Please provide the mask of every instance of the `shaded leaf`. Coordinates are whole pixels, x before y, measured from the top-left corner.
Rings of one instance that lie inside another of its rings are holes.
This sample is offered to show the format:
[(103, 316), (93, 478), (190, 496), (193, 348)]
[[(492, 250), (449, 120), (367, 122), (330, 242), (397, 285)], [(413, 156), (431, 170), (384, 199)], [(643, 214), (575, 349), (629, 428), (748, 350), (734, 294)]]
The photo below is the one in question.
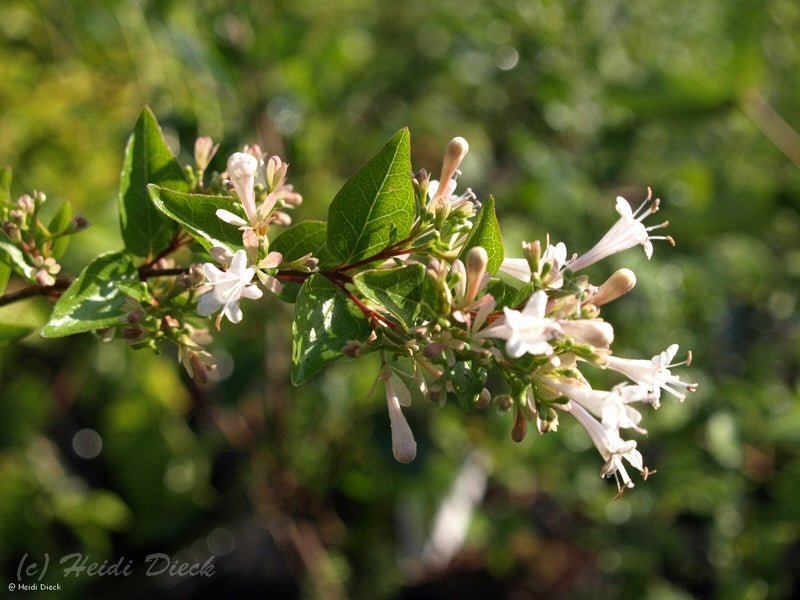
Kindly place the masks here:
[(420, 264), (413, 264), (397, 268), (382, 270), (370, 270), (359, 273), (354, 278), (354, 283), (360, 292), (370, 300), (390, 311), (407, 329), (413, 326), (414, 322), (420, 314), (423, 291), (423, 282), (426, 276), (424, 266)]
[(344, 355), (342, 351), (348, 340), (363, 340), (370, 332), (369, 324), (362, 314), (347, 298), (343, 291), (337, 287), (322, 275), (315, 274), (304, 283), (298, 295), (292, 329), (293, 335), (291, 378), (293, 385), (300, 385), (328, 365)]
[(123, 304), (130, 295), (142, 302), (147, 301), (148, 295), (147, 285), (139, 280), (137, 270), (130, 255), (122, 251), (102, 254), (90, 263), (64, 293), (55, 305), (50, 319), (40, 333), (45, 337), (60, 337), (117, 325), (124, 314)]
[(471, 412), (487, 380), (488, 372), (486, 368), (482, 366), (474, 367), (471, 361), (463, 361), (457, 363), (450, 374), (450, 381), (452, 385), (452, 393), (455, 397), (460, 407), (466, 412)]
[[(51, 233), (56, 234), (64, 230), (69, 226), (72, 216), (71, 204), (66, 200), (61, 205), (51, 220), (49, 224), (48, 228)], [(69, 243), (70, 235), (63, 235), (54, 239), (51, 252), (54, 258), (59, 259), (65, 252)]]
[(346, 182), (333, 200), (328, 213), (328, 245), (332, 253), (345, 264), (370, 257), (408, 234), (415, 218), (415, 201), (411, 178), (410, 149), (410, 137), (407, 128), (396, 133), (380, 151)]
[(213, 196), (178, 192), (150, 184), (148, 188), (153, 205), (162, 213), (178, 223), (208, 251), (213, 247), (225, 247), (234, 252), (242, 247), (242, 232), (235, 226), (221, 220), (216, 214), (217, 209), (224, 209), (234, 214), (244, 217), (240, 202), (231, 196)]
[(128, 251), (139, 256), (152, 256), (167, 247), (178, 229), (178, 225), (156, 209), (150, 200), (147, 189), (148, 184), (156, 184), (162, 187), (178, 191), (189, 191), (189, 183), (183, 170), (165, 141), (157, 121), (149, 107), (145, 107), (141, 113), (126, 146), (119, 191), (119, 208), (122, 236)]
[(486, 250), (488, 257), (487, 271), (494, 275), (500, 267), (504, 257), (504, 249), (498, 221), (495, 212), (495, 203), (494, 198), (490, 196), (482, 205), (460, 255), (460, 259), (464, 260), (468, 251), (473, 247), (480, 246)]
[(4, 323), (0, 323), (0, 345), (15, 341), (29, 335), (36, 327), (30, 326)]
[(487, 285), (486, 292), (492, 295), (496, 302), (496, 310), (500, 310), (504, 307), (518, 308), (533, 293), (533, 283), (526, 283), (511, 277), (507, 279), (502, 276), (492, 278)]
[(21, 250), (11, 243), (4, 240), (0, 240), (0, 260), (10, 265), (18, 273), (28, 279), (32, 279), (34, 275), (34, 268), (27, 263)]
[(9, 204), (11, 201), (11, 193), (12, 171), (10, 166), (4, 166), (0, 171), (0, 204)]
[(294, 261), (309, 253), (319, 259), (319, 268), (324, 269), (335, 266), (337, 261), (335, 256), (329, 250), (327, 244), (327, 223), (319, 220), (309, 220), (301, 222), (286, 229), (270, 242), (270, 250), (277, 251), (283, 255), (284, 262)]
[(0, 294), (4, 293), (6, 289), (12, 270), (11, 266), (4, 262), (0, 261)]

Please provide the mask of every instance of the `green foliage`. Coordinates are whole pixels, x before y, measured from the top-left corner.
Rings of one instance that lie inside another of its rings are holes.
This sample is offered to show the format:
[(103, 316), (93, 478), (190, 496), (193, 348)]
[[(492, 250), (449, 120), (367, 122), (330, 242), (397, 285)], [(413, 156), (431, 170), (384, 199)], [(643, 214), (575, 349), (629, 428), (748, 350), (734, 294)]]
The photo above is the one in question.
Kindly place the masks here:
[(12, 270), (11, 266), (4, 262), (0, 261), (0, 294), (3, 294), (5, 292)]
[(28, 335), (35, 330), (35, 327), (4, 323), (0, 323), (0, 345), (19, 340), (20, 339)]
[(34, 274), (34, 270), (25, 260), (23, 253), (14, 245), (0, 238), (0, 258), (7, 264), (11, 265), (17, 273), (27, 278), (31, 278)]
[(475, 222), (459, 257), (464, 260), (468, 251), (473, 247), (480, 246), (486, 250), (488, 256), (487, 271), (492, 274), (496, 273), (503, 261), (504, 255), (503, 241), (495, 212), (495, 203), (494, 198), (490, 196), (482, 205), (476, 217)]
[(504, 307), (517, 308), (526, 298), (530, 297), (532, 290), (532, 284), (528, 283), (524, 283), (512, 277), (505, 276), (501, 273), (499, 277), (492, 277), (487, 285), (487, 293), (491, 294), (495, 299), (496, 303), (496, 308), (500, 309)]
[(167, 189), (186, 192), (190, 188), (184, 172), (165, 140), (155, 116), (148, 106), (141, 113), (126, 146), (119, 191), (119, 211), (122, 236), (128, 251), (137, 256), (153, 256), (168, 246), (178, 228), (177, 224), (160, 213), (151, 203), (147, 188), (148, 184), (155, 184)]
[(138, 301), (146, 301), (148, 297), (147, 285), (139, 280), (138, 273), (131, 256), (123, 251), (102, 254), (91, 262), (80, 274), (59, 299), (41, 333), (45, 337), (60, 337), (119, 325), (121, 319), (127, 312), (122, 308), (129, 296)]
[[(48, 228), (51, 233), (56, 234), (65, 231), (70, 223), (72, 216), (72, 210), (71, 205), (68, 201), (64, 201), (51, 219)], [(67, 249), (70, 239), (70, 235), (60, 235), (53, 240), (52, 245), (52, 256), (56, 259), (61, 258)]]
[(221, 220), (216, 214), (217, 209), (225, 209), (244, 218), (244, 214), (240, 203), (230, 196), (214, 196), (185, 193), (151, 185), (147, 188), (153, 204), (163, 215), (172, 219), (180, 225), (207, 250), (217, 246), (234, 251), (242, 246), (242, 235), (238, 228)]
[(11, 194), (12, 172), (11, 168), (8, 165), (0, 169), (0, 205), (5, 204), (9, 204), (11, 201)]
[(488, 375), (488, 371), (485, 367), (478, 365), (473, 365), (471, 362), (464, 361), (457, 363), (449, 376), (449, 380), (452, 385), (452, 391), (449, 395), (454, 398), (463, 411), (468, 413), (472, 411), (477, 400), (486, 383)]
[(388, 309), (407, 328), (411, 328), (421, 312), (422, 288), (425, 277), (425, 267), (419, 263), (386, 270), (368, 270), (360, 273), (354, 277), (354, 282), (359, 291), (378, 305)]
[(349, 340), (362, 340), (368, 335), (370, 328), (366, 320), (341, 289), (321, 275), (314, 275), (304, 282), (297, 297), (294, 320), (292, 327), (292, 359), (291, 380), (294, 385), (301, 385), (326, 366), (343, 356), (343, 349)]
[(299, 259), (309, 252), (320, 261), (318, 265), (320, 269), (325, 269), (336, 265), (336, 258), (329, 252), (327, 244), (327, 223), (323, 221), (307, 220), (294, 225), (279, 233), (270, 243), (270, 249), (282, 253), (284, 262), (289, 262)]
[(328, 245), (331, 251), (342, 263), (347, 264), (372, 256), (408, 234), (415, 216), (415, 204), (413, 187), (409, 176), (411, 172), (410, 153), (410, 135), (408, 129), (402, 129), (395, 134), (383, 148), (348, 180), (332, 201), (328, 215)]

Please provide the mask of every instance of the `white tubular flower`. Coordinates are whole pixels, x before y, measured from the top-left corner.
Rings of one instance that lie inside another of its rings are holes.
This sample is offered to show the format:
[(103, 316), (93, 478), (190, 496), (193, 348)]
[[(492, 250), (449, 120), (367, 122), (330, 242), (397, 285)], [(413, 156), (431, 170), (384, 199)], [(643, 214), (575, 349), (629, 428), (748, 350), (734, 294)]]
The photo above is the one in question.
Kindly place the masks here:
[(632, 488), (634, 485), (623, 463), (623, 459), (640, 472), (647, 473), (641, 453), (636, 448), (636, 442), (631, 440), (627, 441), (620, 438), (618, 430), (606, 428), (599, 422), (578, 402), (571, 402), (564, 408), (573, 415), (584, 428), (598, 451), (606, 462), (600, 473), (603, 477), (615, 476), (618, 489), (621, 493), (624, 488)]
[(561, 335), (560, 327), (554, 319), (545, 317), (547, 294), (541, 290), (533, 293), (522, 312), (504, 307), (504, 316), (497, 320), (494, 324), (480, 332), (480, 337), (492, 337), (506, 340), (506, 353), (513, 358), (518, 358), (527, 353), (535, 355), (553, 355), (553, 348), (547, 341)]
[(622, 197), (618, 196), (616, 202), (616, 209), (621, 217), (595, 246), (586, 253), (569, 262), (566, 266), (574, 272), (587, 267), (609, 256), (623, 251), (638, 245), (642, 245), (648, 259), (652, 257), (653, 248), (651, 240), (665, 239), (674, 245), (674, 242), (670, 236), (651, 236), (649, 232), (667, 226), (668, 221), (651, 227), (645, 227), (642, 222), (647, 216), (656, 212), (659, 207), (659, 199), (652, 200), (651, 192), (648, 188), (648, 196), (639, 208), (633, 212), (628, 202)]
[[(255, 176), (259, 162), (252, 154), (237, 152), (230, 156), (227, 163), (228, 175), (242, 204), (250, 224), (255, 225), (257, 221), (257, 213), (254, 186), (255, 182)], [(222, 210), (217, 211), (217, 216), (230, 223), (242, 226), (249, 223), (237, 223), (224, 218), (228, 216), (234, 217), (235, 220), (243, 221), (231, 213)], [(219, 213), (224, 213), (224, 216)]]
[(530, 281), (532, 272), (528, 260), (524, 258), (504, 258), (499, 269), (500, 271), (509, 275), (526, 283)]
[(609, 348), (614, 339), (614, 333), (613, 328), (610, 323), (599, 319), (579, 319), (575, 320), (558, 320), (557, 322), (564, 336), (571, 338), (579, 343), (585, 343), (598, 348)]
[(606, 428), (617, 431), (621, 428), (631, 428), (642, 434), (647, 433), (645, 429), (639, 427), (642, 417), (641, 412), (628, 405), (633, 402), (657, 403), (659, 393), (650, 391), (640, 385), (622, 385), (614, 387), (609, 391), (593, 389), (589, 386), (576, 380), (570, 380), (570, 384), (563, 381), (547, 380), (544, 384), (559, 392), (570, 400), (579, 404), (594, 416), (601, 419), (602, 423)]
[[(396, 460), (402, 463), (409, 463), (413, 461), (416, 455), (417, 445), (409, 425), (402, 411), (399, 397), (394, 384), (400, 379), (393, 373), (384, 381), (388, 411), (390, 419), (393, 453)], [(405, 390), (408, 394), (407, 387)]]
[[(559, 288), (563, 285), (562, 270), (566, 262), (567, 250), (564, 242), (553, 245), (548, 243), (544, 253), (538, 258), (539, 268), (538, 276), (541, 276), (545, 265), (550, 264), (549, 270), (545, 278), (545, 283), (551, 288)], [(513, 277), (527, 283), (532, 279), (532, 272), (529, 260), (525, 258), (504, 258), (499, 270)], [(538, 249), (539, 242), (533, 242)], [(523, 248), (530, 245), (523, 242)]]
[(662, 389), (683, 401), (686, 395), (680, 390), (692, 392), (696, 390), (698, 384), (679, 381), (679, 376), (671, 374), (670, 369), (679, 366), (691, 364), (691, 352), (686, 361), (670, 364), (679, 349), (678, 344), (673, 344), (664, 351), (650, 360), (640, 359), (628, 359), (612, 356), (608, 356), (603, 366), (621, 373), (651, 392)]
[(255, 285), (250, 285), (256, 270), (247, 266), (247, 257), (245, 251), (240, 249), (234, 254), (229, 267), (225, 272), (210, 263), (203, 264), (203, 270), (211, 289), (201, 296), (198, 305), (198, 314), (202, 316), (208, 316), (221, 309), (221, 313), (217, 320), (218, 327), (223, 314), (231, 323), (239, 323), (242, 318), (242, 312), (239, 306), (240, 298), (259, 299), (264, 293)]

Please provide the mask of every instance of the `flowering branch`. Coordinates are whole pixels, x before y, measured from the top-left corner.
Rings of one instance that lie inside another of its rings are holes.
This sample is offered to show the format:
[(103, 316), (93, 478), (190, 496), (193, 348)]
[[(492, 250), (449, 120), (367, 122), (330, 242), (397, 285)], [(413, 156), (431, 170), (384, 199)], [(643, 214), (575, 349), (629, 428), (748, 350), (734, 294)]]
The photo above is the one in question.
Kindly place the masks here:
[[(205, 171), (217, 147), (209, 137), (197, 139), (194, 164), (183, 168), (173, 158), (152, 114), (145, 108), (128, 144), (121, 182), (120, 211), (125, 251), (100, 254), (76, 278), (56, 277), (63, 239), (81, 227), (66, 217), (48, 230), (37, 218), (42, 194), (0, 201), (0, 282), (5, 268), (33, 285), (0, 297), (0, 306), (40, 294), (59, 297), (41, 334), (51, 338), (93, 330), (122, 338), (135, 349), (173, 343), (186, 372), (199, 382), (210, 382), (216, 364), (207, 348), (213, 337), (203, 322), (210, 316), (218, 330), (225, 320), (235, 325), (246, 319), (247, 303), (271, 295), (294, 304), (291, 381), (299, 386), (339, 357), (379, 352), (382, 364), (375, 383), (384, 389), (395, 457), (403, 463), (415, 459), (417, 444), (403, 412), (417, 395), (441, 404), (452, 400), (468, 412), (494, 404), (502, 411), (514, 411), (510, 438), (520, 443), (531, 429), (541, 434), (557, 431), (560, 415), (568, 414), (584, 427), (603, 460), (600, 476), (615, 478), (620, 493), (633, 485), (630, 467), (647, 477), (651, 473), (629, 431), (645, 434), (637, 403), (659, 407), (662, 391), (681, 401), (698, 387), (672, 371), (689, 365), (691, 357), (676, 362), (677, 344), (648, 360), (617, 357), (613, 352), (614, 328), (601, 317), (604, 306), (632, 290), (637, 278), (624, 268), (597, 286), (582, 272), (598, 261), (640, 245), (650, 259), (654, 241), (674, 242), (670, 236), (652, 234), (668, 224), (645, 225), (645, 220), (660, 208), (651, 191), (636, 211), (623, 197), (616, 197), (617, 221), (589, 251), (569, 257), (564, 243), (524, 242), (521, 257), (507, 257), (491, 195), (481, 203), (470, 188), (458, 195), (459, 167), (469, 147), (464, 138), (453, 138), (445, 150), (440, 179), (433, 181), (424, 169), (412, 175), (408, 130), (401, 130), (345, 184), (330, 204), (327, 221), (292, 221), (290, 213), (302, 204), (302, 197), (287, 180), (288, 166), (279, 156), (268, 156), (256, 145), (230, 155), (225, 172), (208, 177)], [(608, 390), (594, 389), (582, 370), (587, 367), (615, 371), (623, 381)], [(193, 261), (177, 264), (173, 253), (193, 242)], [(489, 391), (495, 380), (502, 382), (500, 391)], [(149, 151), (140, 151), (146, 137)]]

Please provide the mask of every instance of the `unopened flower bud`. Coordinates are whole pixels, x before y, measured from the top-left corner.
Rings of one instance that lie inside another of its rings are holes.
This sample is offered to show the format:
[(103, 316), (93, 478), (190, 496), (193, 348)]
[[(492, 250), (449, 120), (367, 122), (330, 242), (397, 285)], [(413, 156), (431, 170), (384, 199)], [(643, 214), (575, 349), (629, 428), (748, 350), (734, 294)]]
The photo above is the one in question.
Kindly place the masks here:
[(51, 286), (55, 284), (55, 278), (49, 273), (47, 269), (43, 268), (37, 271), (35, 278), (38, 284), (43, 287), (47, 287)]
[(608, 348), (613, 341), (614, 337), (614, 333), (613, 328), (610, 323), (596, 319), (581, 319), (579, 320), (560, 320), (558, 323), (565, 335), (571, 338), (580, 344), (588, 344), (596, 348)]
[(515, 412), (515, 420), (511, 435), (513, 441), (520, 442), (524, 440), (527, 432), (527, 422), (521, 410), (517, 409)]
[(205, 171), (211, 160), (219, 148), (219, 144), (214, 145), (212, 138), (208, 136), (201, 136), (196, 139), (194, 149), (195, 164), (200, 171)]
[(491, 402), (492, 398), (490, 391), (486, 388), (483, 388), (477, 399), (475, 403), (475, 407), (479, 409), (483, 409), (489, 406)]
[(28, 213), (33, 212), (35, 204), (34, 199), (30, 195), (26, 194), (17, 199), (17, 205), (24, 213)]
[(507, 412), (511, 408), (513, 404), (513, 400), (511, 396), (507, 394), (502, 394), (495, 397), (493, 401), (497, 404), (499, 412)]
[(471, 303), (475, 298), (483, 281), (484, 276), (488, 262), (488, 255), (485, 249), (480, 246), (475, 246), (469, 250), (466, 257), (467, 287), (465, 295), (465, 299), (466, 303)]
[(588, 301), (596, 306), (601, 306), (617, 299), (632, 289), (636, 284), (636, 277), (633, 271), (624, 267), (614, 273), (599, 287), (597, 291)]
[(68, 231), (75, 232), (83, 230), (89, 227), (90, 223), (88, 219), (82, 214), (77, 214), (72, 219), (68, 227)]
[(288, 227), (292, 224), (291, 218), (288, 214), (282, 211), (276, 211), (273, 215), (273, 221), (276, 225)]

